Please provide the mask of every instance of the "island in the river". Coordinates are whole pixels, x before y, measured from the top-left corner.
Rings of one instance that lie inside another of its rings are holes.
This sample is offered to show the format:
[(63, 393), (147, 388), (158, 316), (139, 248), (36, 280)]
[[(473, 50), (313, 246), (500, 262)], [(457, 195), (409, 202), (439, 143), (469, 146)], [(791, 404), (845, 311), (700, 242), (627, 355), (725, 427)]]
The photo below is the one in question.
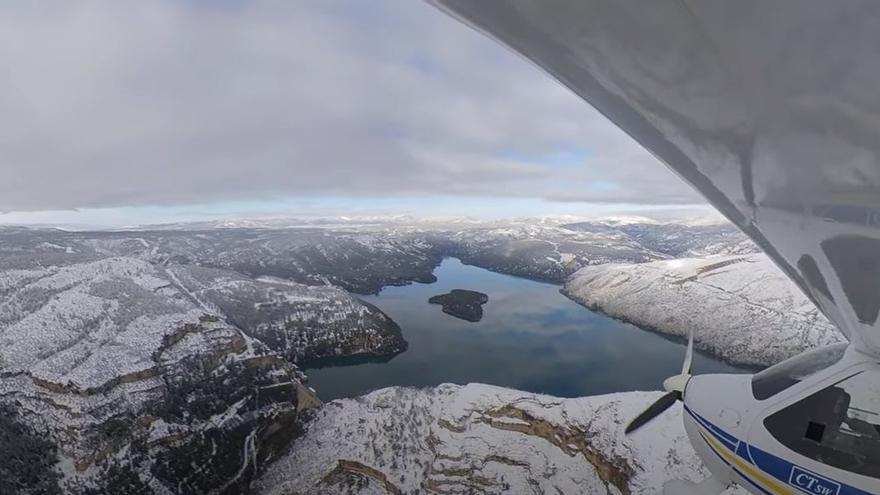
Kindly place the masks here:
[(429, 298), (428, 302), (432, 304), (441, 304), (443, 312), (461, 319), (472, 322), (477, 322), (481, 320), (483, 315), (482, 305), (488, 302), (488, 296), (483, 293), (475, 291), (460, 289), (453, 289), (449, 293), (435, 296)]

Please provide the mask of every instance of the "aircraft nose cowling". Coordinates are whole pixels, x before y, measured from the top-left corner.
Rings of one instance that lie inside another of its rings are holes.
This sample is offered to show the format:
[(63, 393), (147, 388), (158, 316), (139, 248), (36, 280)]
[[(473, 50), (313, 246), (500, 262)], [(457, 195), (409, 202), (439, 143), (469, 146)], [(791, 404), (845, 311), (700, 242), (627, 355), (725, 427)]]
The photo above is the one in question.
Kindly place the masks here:
[(686, 410), (685, 414), (724, 430), (725, 432), (738, 438), (745, 438), (748, 432), (748, 424), (742, 419), (749, 416), (749, 405), (755, 402), (751, 392), (750, 375), (709, 374), (693, 376), (688, 383), (684, 398)]
[[(750, 375), (718, 375), (698, 375), (691, 378), (687, 384), (684, 397), (683, 422), (690, 441), (699, 456), (713, 474), (713, 483), (725, 486), (733, 481), (733, 474), (728, 464), (723, 461), (716, 449), (731, 448), (729, 440), (746, 438), (749, 426), (747, 419), (750, 405), (756, 403), (751, 392)], [(669, 485), (664, 493), (721, 493), (702, 487), (690, 487), (698, 492), (681, 490), (683, 486)]]
[(663, 383), (663, 388), (668, 392), (676, 391), (681, 393), (683, 396), (686, 392), (686, 390), (689, 380), (693, 377), (689, 374), (680, 374), (667, 378)]

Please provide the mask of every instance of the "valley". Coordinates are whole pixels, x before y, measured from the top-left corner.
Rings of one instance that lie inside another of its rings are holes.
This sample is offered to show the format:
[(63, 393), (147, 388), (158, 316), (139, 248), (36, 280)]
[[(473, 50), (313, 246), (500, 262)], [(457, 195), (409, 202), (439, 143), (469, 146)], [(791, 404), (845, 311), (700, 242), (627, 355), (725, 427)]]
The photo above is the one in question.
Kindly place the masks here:
[[(38, 451), (50, 456), (39, 464), (51, 481), (38, 493), (237, 493), (248, 490), (282, 451), (293, 457), (308, 447), (320, 416), (351, 403), (321, 400), (357, 396), (385, 386), (435, 387), (453, 401), (458, 393), (442, 383), (486, 382), (527, 391), (497, 392), (507, 397), (531, 393), (567, 397), (658, 388), (659, 379), (680, 363), (687, 324), (699, 326), (700, 371), (733, 370), (730, 364), (760, 366), (839, 338), (804, 300), (732, 226), (598, 222), (519, 221), (469, 224), (408, 222), (232, 228), (213, 226), (182, 226), (116, 231), (80, 232), (0, 227), (0, 399), (16, 431), (24, 432), (16, 459), (31, 459)], [(424, 477), (397, 482), (364, 456), (342, 464), (330, 449), (313, 468), (348, 486), (351, 472), (360, 472), (353, 493), (385, 473), (388, 486), (434, 486)], [(465, 286), (489, 296), (479, 323), (457, 319), (428, 304), (428, 298)], [(634, 471), (626, 478), (599, 478), (609, 492), (633, 485)], [(709, 306), (719, 318), (702, 320), (682, 309)], [(747, 326), (732, 325), (723, 311), (748, 311)], [(4, 482), (24, 493), (25, 479), (7, 468)], [(608, 473), (602, 457), (585, 444), (583, 457)], [(767, 329), (780, 344), (759, 348), (764, 336), (754, 329)], [(405, 388), (388, 396), (424, 401)], [(640, 362), (625, 373), (615, 372), (620, 362)], [(468, 484), (484, 477), (469, 467)], [(589, 311), (573, 300), (616, 318)]]
[[(589, 310), (561, 294), (559, 286), (501, 274), (465, 264), (455, 258), (446, 258), (434, 272), (437, 282), (384, 288), (378, 295), (361, 298), (381, 309), (404, 329), (409, 349), (384, 363), (368, 363), (305, 369), (309, 382), (324, 400), (356, 397), (380, 388), (392, 386), (432, 387), (449, 382), (461, 384), (476, 382), (562, 397), (577, 397), (623, 391), (652, 390), (659, 387), (658, 378), (674, 373), (680, 368), (684, 350), (680, 339), (674, 340)], [(488, 297), (481, 320), (475, 323), (444, 313), (427, 301), (433, 294), (446, 292), (465, 285), (477, 289)], [(732, 366), (706, 354), (698, 353), (694, 365), (702, 372), (744, 372), (744, 368)], [(625, 370), (620, 369), (623, 362), (628, 363)]]

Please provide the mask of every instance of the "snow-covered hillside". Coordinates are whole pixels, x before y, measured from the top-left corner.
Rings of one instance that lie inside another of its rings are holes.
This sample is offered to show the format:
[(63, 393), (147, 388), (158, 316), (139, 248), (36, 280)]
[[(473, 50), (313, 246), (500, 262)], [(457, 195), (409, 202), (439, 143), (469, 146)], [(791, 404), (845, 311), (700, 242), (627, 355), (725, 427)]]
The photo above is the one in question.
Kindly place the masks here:
[(171, 230), (99, 232), (72, 232), (18, 229), (0, 232), (0, 259), (13, 255), (26, 264), (32, 252), (58, 260), (97, 259), (109, 256), (135, 257), (159, 264), (197, 265), (235, 271), (251, 277), (273, 276), (311, 285), (332, 284), (351, 292), (366, 294), (377, 293), (383, 286), (434, 281), (432, 271), (445, 256), (459, 257), (463, 262), (499, 272), (560, 284), (582, 266), (612, 263), (640, 263), (674, 257), (753, 253), (758, 249), (733, 225), (699, 225), (651, 222), (636, 218), (563, 224), (539, 219), (490, 222), (398, 222), (371, 224), (340, 224), (291, 228), (276, 222), (256, 228), (247, 223), (236, 223), (234, 228), (216, 228), (205, 225), (178, 226)]
[(434, 282), (432, 271), (443, 258), (423, 234), (405, 229), (400, 231), (381, 228), (374, 230), (351, 229), (334, 231), (321, 228), (275, 229), (241, 229), (237, 228), (187, 231), (88, 233), (70, 234), (74, 240), (104, 254), (135, 257), (159, 264), (195, 265), (234, 271), (253, 278), (266, 276), (286, 279), (309, 285), (335, 285), (353, 293), (374, 294), (387, 285), (400, 285), (412, 282)]
[[(254, 469), (253, 456), (264, 456), (254, 446), (297, 424), (297, 410), (307, 404), (308, 390), (301, 385), (303, 376), (294, 365), (266, 350), (219, 314), (192, 301), (165, 269), (137, 259), (115, 257), (97, 261), (0, 272), (0, 394), (4, 407), (14, 407), (15, 429), (52, 446), (39, 448), (63, 467), (64, 493), (135, 493), (139, 491), (199, 490), (245, 482)], [(27, 452), (33, 442), (24, 440), (12, 447)], [(28, 474), (17, 468), (8, 474), (26, 478)], [(40, 477), (48, 473), (30, 473)]]
[(742, 256), (678, 259), (635, 265), (610, 264), (585, 267), (575, 273), (565, 285), (563, 292), (576, 301), (614, 317), (670, 335), (684, 336), (694, 328), (696, 347), (735, 363), (762, 366), (770, 365), (809, 349), (842, 341), (843, 337), (785, 275), (762, 253)]
[[(454, 493), (659, 494), (663, 482), (672, 478), (699, 480), (708, 475), (685, 436), (679, 404), (632, 436), (623, 436), (623, 427), (660, 394), (636, 392), (574, 399), (564, 399), (478, 384), (462, 386), (445, 384), (432, 389), (387, 388), (356, 399), (334, 401), (323, 406), (285, 456), (277, 460), (255, 484), (256, 492), (265, 495), (335, 493), (365, 494), (384, 493)], [(729, 494), (746, 492), (731, 488)]]
[(380, 357), (392, 356), (407, 349), (407, 344), (398, 325), (377, 308), (354, 297), (344, 290), (330, 285), (312, 286), (270, 277), (254, 279), (232, 271), (190, 266), (168, 268), (177, 278), (201, 303), (216, 309), (231, 319), (246, 333), (293, 362), (306, 367), (313, 363), (328, 359)]
[(666, 256), (643, 246), (615, 228), (602, 225), (595, 229), (577, 231), (554, 225), (526, 224), (511, 224), (489, 228), (472, 228), (444, 234), (436, 243), (443, 248), (443, 252), (461, 259), (464, 263), (478, 266), (495, 271), (549, 282), (560, 283), (582, 266), (615, 262), (624, 263), (640, 263), (665, 258)]
[(630, 220), (569, 223), (561, 226), (566, 229), (578, 232), (613, 232), (623, 236), (630, 242), (641, 246), (645, 249), (671, 257), (699, 257), (711, 255), (738, 254), (747, 254), (759, 252), (757, 247), (738, 227), (726, 222), (670, 222), (666, 223), (645, 221), (637, 218)]
[[(46, 457), (38, 473), (13, 469), (10, 478), (33, 476), (50, 479), (56, 462), (65, 467), (61, 481), (67, 493), (206, 493), (225, 486), (232, 492), (247, 482), (263, 459), (287, 444), (298, 427), (301, 409), (320, 403), (303, 383), (305, 378), (294, 363), (327, 357), (400, 352), (406, 345), (397, 326), (379, 310), (332, 286), (308, 286), (292, 282), (255, 280), (236, 272), (182, 265), (158, 265), (139, 258), (114, 256), (86, 262), (76, 255), (40, 244), (45, 251), (33, 250), (23, 260), (10, 255), (0, 261), (0, 406), (8, 417), (0, 425), (0, 438), (8, 432), (29, 432), (16, 445)], [(0, 461), (0, 474), (11, 465)], [(56, 257), (59, 250), (71, 261)], [(68, 247), (80, 252), (84, 246)]]

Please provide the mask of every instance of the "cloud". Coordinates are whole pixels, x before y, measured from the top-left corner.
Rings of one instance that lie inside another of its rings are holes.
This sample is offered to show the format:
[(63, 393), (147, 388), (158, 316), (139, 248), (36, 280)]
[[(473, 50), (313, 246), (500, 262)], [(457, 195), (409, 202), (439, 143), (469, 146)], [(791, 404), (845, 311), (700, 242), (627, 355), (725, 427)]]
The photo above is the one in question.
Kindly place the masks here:
[[(530, 197), (566, 201), (676, 204), (700, 202), (695, 194), (603, 117), (523, 60), (421, 2), (158, 1), (148, 2), (82, 1), (33, 2), (25, 0), (0, 4), (0, 82), (0, 211), (185, 204), (322, 195), (377, 197), (435, 194)], [(580, 165), (561, 167), (547, 162), (559, 148), (587, 150)]]

